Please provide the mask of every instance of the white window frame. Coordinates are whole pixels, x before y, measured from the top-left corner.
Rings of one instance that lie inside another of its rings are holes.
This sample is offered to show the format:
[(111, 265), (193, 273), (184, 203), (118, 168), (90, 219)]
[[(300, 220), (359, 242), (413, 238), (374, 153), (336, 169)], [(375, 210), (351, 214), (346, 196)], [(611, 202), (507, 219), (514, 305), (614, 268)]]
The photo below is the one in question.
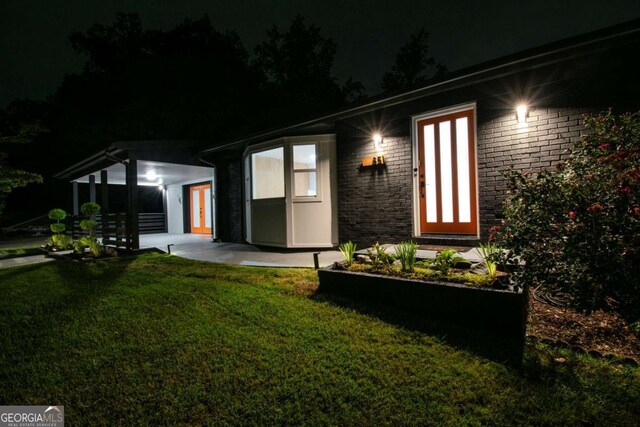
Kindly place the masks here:
[[(286, 147), (281, 144), (279, 145), (271, 146), (249, 153), (250, 162), (249, 160), (250, 168), (250, 178), (251, 200), (267, 200), (282, 199), (286, 198), (286, 190), (287, 168), (287, 158)], [(253, 156), (267, 151), (271, 151), (277, 149), (282, 149), (283, 155), (283, 181), (282, 196), (275, 197), (259, 198), (255, 198), (254, 191), (254, 176), (255, 176), (253, 160)]]
[[(293, 202), (322, 202), (321, 191), (321, 168), (319, 165), (319, 148), (317, 142), (310, 141), (308, 142), (299, 142), (291, 143), (291, 152), (290, 156), (291, 160), (290, 168), (291, 182), (291, 194)], [(311, 169), (295, 169), (294, 158), (294, 148), (297, 146), (308, 146), (313, 144), (315, 153), (315, 168)], [(315, 172), (316, 176), (316, 195), (312, 195), (296, 196), (295, 181), (296, 173), (303, 173), (306, 172)]]

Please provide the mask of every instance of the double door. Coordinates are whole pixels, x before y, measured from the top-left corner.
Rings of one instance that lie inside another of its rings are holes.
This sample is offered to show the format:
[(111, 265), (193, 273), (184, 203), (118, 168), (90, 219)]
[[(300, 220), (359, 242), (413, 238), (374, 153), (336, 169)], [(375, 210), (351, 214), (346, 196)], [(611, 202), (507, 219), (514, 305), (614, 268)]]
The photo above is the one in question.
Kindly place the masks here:
[(212, 209), (211, 184), (203, 184), (201, 185), (195, 185), (190, 187), (190, 215), (191, 233), (206, 234), (212, 234)]

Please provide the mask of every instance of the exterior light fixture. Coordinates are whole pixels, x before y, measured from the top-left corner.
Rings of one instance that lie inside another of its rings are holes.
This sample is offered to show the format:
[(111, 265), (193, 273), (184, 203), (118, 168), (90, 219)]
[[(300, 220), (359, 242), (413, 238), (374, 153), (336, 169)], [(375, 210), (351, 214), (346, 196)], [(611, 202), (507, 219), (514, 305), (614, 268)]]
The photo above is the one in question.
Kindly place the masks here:
[(148, 170), (145, 176), (148, 181), (155, 181), (158, 177), (157, 173), (153, 170)]
[(527, 106), (526, 104), (519, 104), (516, 109), (517, 116), (517, 120), (518, 124), (522, 125), (526, 124), (526, 120), (528, 111)]
[(377, 133), (373, 135), (373, 142), (374, 140), (375, 149), (379, 151), (381, 149), (381, 145), (383, 140), (382, 135), (378, 133)]

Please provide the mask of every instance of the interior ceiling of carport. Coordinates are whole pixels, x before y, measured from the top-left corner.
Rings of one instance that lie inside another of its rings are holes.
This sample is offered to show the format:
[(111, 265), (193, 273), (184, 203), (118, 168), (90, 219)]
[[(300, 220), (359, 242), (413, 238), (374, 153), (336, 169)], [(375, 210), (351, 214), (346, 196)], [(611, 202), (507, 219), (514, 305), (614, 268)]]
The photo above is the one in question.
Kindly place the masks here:
[[(210, 180), (213, 175), (213, 168), (197, 166), (150, 161), (138, 160), (138, 185), (146, 186), (163, 185), (169, 185), (187, 181), (202, 180)], [(125, 165), (118, 163), (105, 168), (108, 174), (108, 184), (121, 185), (125, 185), (126, 170)], [(80, 183), (89, 183), (89, 175), (95, 175), (96, 183), (100, 184), (100, 172), (99, 170), (91, 174), (88, 174), (75, 180)]]

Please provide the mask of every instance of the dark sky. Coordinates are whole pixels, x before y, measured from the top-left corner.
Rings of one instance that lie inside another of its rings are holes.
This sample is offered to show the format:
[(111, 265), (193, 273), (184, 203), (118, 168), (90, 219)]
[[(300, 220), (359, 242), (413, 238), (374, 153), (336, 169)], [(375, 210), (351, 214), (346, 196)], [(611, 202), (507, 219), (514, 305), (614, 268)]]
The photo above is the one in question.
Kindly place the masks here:
[(495, 0), (421, 1), (390, 0), (384, 1), (345, 0), (296, 1), (265, 0), (0, 0), (0, 108), (16, 97), (41, 98), (53, 92), (65, 73), (79, 71), (85, 59), (74, 53), (67, 39), (69, 32), (86, 29), (95, 22), (107, 24), (113, 22), (115, 12), (139, 12), (146, 28), (170, 28), (187, 17), (199, 17), (206, 13), (217, 28), (236, 30), (248, 51), (266, 37), (266, 31), (273, 23), (283, 27), (298, 13), (321, 27), (324, 35), (333, 38), (338, 44), (336, 75), (344, 81), (350, 75), (364, 83), (369, 96), (379, 92), (380, 77), (392, 64), (397, 49), (408, 40), (409, 35), (424, 27), (432, 33), (431, 47), (434, 56), (452, 70), (566, 37), (605, 27), (640, 17), (640, 0), (536, 0)]

